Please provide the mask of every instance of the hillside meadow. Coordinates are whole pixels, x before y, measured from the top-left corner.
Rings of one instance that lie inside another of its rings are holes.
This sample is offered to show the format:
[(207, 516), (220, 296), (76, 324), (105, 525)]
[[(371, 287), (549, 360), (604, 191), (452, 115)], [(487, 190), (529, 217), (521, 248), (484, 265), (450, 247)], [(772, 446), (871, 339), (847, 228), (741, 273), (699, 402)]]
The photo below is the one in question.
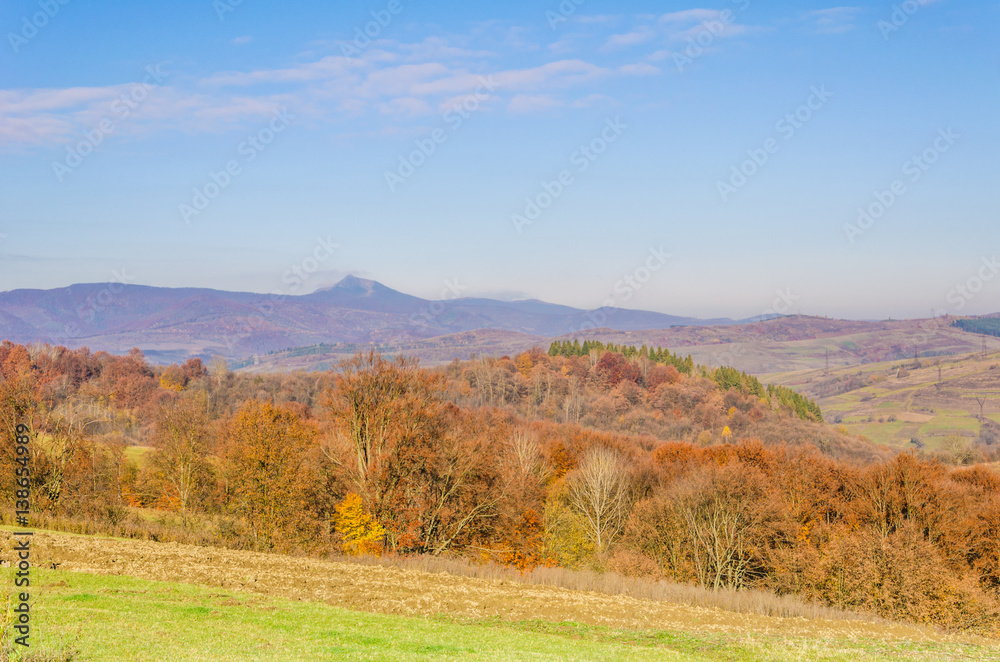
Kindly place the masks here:
[[(33, 570), (32, 655), (12, 658), (25, 661), (294, 660), (709, 660), (786, 662), (796, 660), (997, 660), (1000, 656), (996, 641), (887, 622), (773, 617), (650, 601), (627, 597), (428, 572), (389, 565), (315, 561), (268, 554), (206, 549), (191, 546), (36, 532), (36, 551), (43, 566)], [(11, 569), (3, 569), (2, 580), (9, 586)]]

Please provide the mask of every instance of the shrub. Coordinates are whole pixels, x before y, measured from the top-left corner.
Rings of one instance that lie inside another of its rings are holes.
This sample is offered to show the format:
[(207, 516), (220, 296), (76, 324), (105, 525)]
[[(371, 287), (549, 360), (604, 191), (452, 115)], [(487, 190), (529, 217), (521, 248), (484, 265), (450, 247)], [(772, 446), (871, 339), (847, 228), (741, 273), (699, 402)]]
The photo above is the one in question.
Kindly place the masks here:
[(659, 579), (663, 576), (661, 569), (655, 560), (638, 551), (630, 550), (620, 550), (606, 561), (606, 570), (628, 577), (635, 578)]

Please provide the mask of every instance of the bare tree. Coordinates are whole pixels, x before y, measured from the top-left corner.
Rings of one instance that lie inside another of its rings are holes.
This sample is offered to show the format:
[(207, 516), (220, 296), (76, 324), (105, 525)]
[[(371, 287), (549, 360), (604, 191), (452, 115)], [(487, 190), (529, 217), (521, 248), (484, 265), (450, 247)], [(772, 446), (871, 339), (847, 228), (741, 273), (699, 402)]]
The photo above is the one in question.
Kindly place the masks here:
[(196, 497), (210, 470), (207, 462), (209, 433), (209, 428), (205, 398), (184, 398), (162, 405), (157, 414), (153, 438), (154, 450), (150, 457), (150, 464), (158, 477), (168, 498), (174, 500), (185, 522), (189, 513), (196, 504)]
[(956, 464), (963, 465), (972, 463), (976, 457), (976, 452), (970, 440), (958, 435), (949, 435), (942, 444), (943, 449), (953, 454)]
[(675, 485), (672, 496), (675, 511), (686, 527), (696, 574), (702, 586), (716, 589), (745, 587), (758, 570), (760, 550), (763, 546), (763, 533), (772, 515), (760, 476), (744, 467), (730, 466), (693, 475)]
[(988, 400), (988, 397), (984, 396), (973, 396), (979, 405), (980, 409), (979, 421), (983, 421), (984, 417), (984, 407)]
[(520, 479), (532, 479), (541, 482), (546, 480), (551, 474), (551, 470), (546, 464), (536, 437), (530, 433), (518, 429), (510, 438), (508, 450), (509, 461), (516, 476)]
[(604, 552), (622, 531), (631, 507), (631, 482), (625, 462), (618, 452), (603, 447), (597, 447), (588, 453), (577, 470), (568, 478), (569, 488), (568, 494), (570, 505), (583, 519), (587, 533), (598, 553)]
[(575, 376), (571, 376), (569, 380), (569, 391), (563, 402), (564, 416), (564, 422), (568, 423), (572, 422), (579, 423), (582, 413), (584, 401), (580, 393), (580, 380)]

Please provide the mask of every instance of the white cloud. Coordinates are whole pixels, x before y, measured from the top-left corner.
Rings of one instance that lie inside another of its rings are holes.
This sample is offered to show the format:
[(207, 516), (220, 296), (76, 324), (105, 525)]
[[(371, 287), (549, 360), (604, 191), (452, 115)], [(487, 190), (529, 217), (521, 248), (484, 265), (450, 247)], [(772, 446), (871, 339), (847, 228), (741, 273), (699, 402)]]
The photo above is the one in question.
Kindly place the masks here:
[(657, 37), (657, 32), (649, 27), (642, 27), (631, 32), (612, 35), (607, 39), (603, 47), (604, 49), (609, 50), (619, 48), (629, 47), (645, 43)]
[(617, 23), (623, 18), (617, 15), (579, 15), (574, 20), (581, 24), (594, 24), (599, 25)]
[(204, 79), (202, 83), (207, 86), (242, 86), (269, 83), (302, 83), (349, 75), (356, 71), (370, 66), (370, 60), (332, 55), (324, 57), (317, 61), (286, 68), (274, 69), (266, 69), (249, 72), (223, 72)]
[(856, 27), (855, 19), (861, 11), (860, 7), (842, 6), (812, 11), (805, 14), (805, 19), (815, 31), (826, 34), (837, 34), (850, 31)]
[[(357, 57), (344, 57), (329, 43), (327, 53), (276, 67), (236, 71), (222, 71), (192, 82), (178, 73), (149, 91), (114, 134), (162, 131), (204, 132), (234, 130), (269, 116), (276, 108), (284, 108), (309, 121), (335, 120), (374, 114), (406, 121), (434, 113), (478, 90), (486, 79), (495, 86), (498, 103), (485, 106), (505, 106), (513, 112), (545, 111), (557, 106), (578, 107), (592, 103), (598, 84), (615, 78), (656, 74), (660, 70), (651, 64), (633, 61), (609, 66), (578, 58), (561, 57), (541, 49), (530, 56), (541, 62), (517, 68), (497, 66), (494, 52), (469, 47), (465, 38), (432, 37), (413, 44), (399, 44), (388, 40), (372, 44)], [(124, 83), (101, 87), (0, 90), (0, 145), (49, 145), (74, 142), (106, 118), (117, 118), (112, 104), (142, 83)], [(641, 30), (656, 33), (648, 25)]]
[(676, 12), (668, 13), (659, 17), (659, 22), (663, 23), (694, 22), (703, 22), (711, 20), (718, 20), (722, 16), (723, 12), (718, 10), (708, 9), (691, 9)]
[(635, 76), (654, 75), (660, 73), (660, 69), (658, 67), (645, 63), (638, 63), (621, 66), (620, 71), (626, 75)]
[(165, 85), (149, 87), (139, 82), (103, 87), (0, 91), (0, 145), (52, 145), (80, 140), (84, 132), (95, 130), (105, 121), (113, 124), (113, 135), (144, 132), (158, 128), (211, 131), (229, 128), (242, 122), (266, 117), (285, 104), (280, 96), (209, 95), (192, 93)]
[(594, 65), (581, 60), (576, 59), (555, 61), (538, 67), (500, 72), (493, 75), (505, 89), (529, 89), (555, 87), (561, 87), (566, 88), (585, 83), (589, 83), (612, 74), (611, 70)]
[(413, 44), (399, 44), (399, 51), (414, 59), (449, 59), (453, 58), (478, 59), (493, 57), (497, 54), (490, 51), (482, 50), (476, 50), (452, 45), (444, 37), (428, 37), (424, 41)]
[(578, 99), (570, 104), (572, 108), (584, 108), (593, 106), (599, 103), (605, 104), (609, 104), (613, 102), (612, 98), (606, 95), (600, 94), (591, 94), (584, 98)]
[(410, 97), (393, 99), (379, 105), (380, 112), (385, 115), (404, 115), (413, 116), (424, 115), (433, 113), (433, 108), (423, 100)]
[(521, 94), (513, 97), (508, 105), (508, 111), (515, 113), (526, 113), (543, 111), (564, 106), (565, 104), (547, 95), (531, 95)]
[(733, 22), (728, 22), (718, 21), (711, 30), (705, 25), (700, 23), (683, 30), (674, 31), (670, 34), (670, 38), (675, 41), (686, 42), (695, 41), (707, 32), (712, 35), (714, 39), (718, 39), (726, 37), (733, 37), (748, 32), (749, 27)]
[[(747, 33), (748, 27), (737, 22), (735, 10), (722, 11), (713, 9), (690, 9), (657, 16), (635, 17), (636, 25), (629, 31), (610, 35), (604, 41), (600, 51), (612, 51), (618, 49), (630, 48), (653, 42), (661, 45), (673, 42), (685, 42), (694, 40), (709, 29), (714, 39)], [(654, 52), (662, 59), (663, 48)]]

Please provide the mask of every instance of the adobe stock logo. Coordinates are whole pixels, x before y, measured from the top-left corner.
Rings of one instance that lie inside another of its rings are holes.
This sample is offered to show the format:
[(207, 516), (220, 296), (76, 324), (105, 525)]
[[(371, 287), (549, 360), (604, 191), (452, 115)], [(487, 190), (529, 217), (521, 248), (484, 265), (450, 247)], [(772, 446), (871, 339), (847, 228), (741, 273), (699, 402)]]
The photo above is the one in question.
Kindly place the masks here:
[(384, 178), (391, 193), (395, 193), (397, 189), (409, 180), (449, 139), (449, 131), (453, 133), (459, 130), (467, 120), (487, 102), (493, 98), (500, 84), (491, 76), (479, 76), (479, 85), (472, 93), (453, 103), (442, 115), (442, 121), (448, 125), (448, 131), (440, 127), (432, 130), (427, 138), (419, 138), (414, 141), (415, 149), (404, 155), (398, 156), (398, 164), (395, 170), (384, 170)]
[(908, 23), (910, 17), (917, 13), (924, 6), (930, 4), (935, 0), (906, 0), (900, 4), (892, 6), (893, 10), (888, 20), (880, 20), (876, 25), (883, 37), (884, 41), (888, 41), (891, 35), (899, 30)]
[(110, 308), (115, 301), (117, 295), (124, 291), (125, 285), (133, 283), (136, 278), (128, 274), (127, 270), (123, 268), (120, 272), (112, 270), (113, 281), (104, 288), (94, 297), (88, 297), (84, 303), (78, 305), (75, 310), (79, 319), (89, 322), (94, 322), (100, 313)]
[(550, 29), (555, 30), (558, 24), (568, 21), (570, 17), (574, 15), (579, 7), (584, 4), (587, 0), (562, 0), (558, 7), (558, 13), (552, 10), (546, 10), (545, 15)]
[(340, 244), (333, 242), (329, 234), (326, 238), (318, 237), (317, 242), (312, 254), (305, 257), (298, 263), (289, 268), (282, 276), (282, 283), (287, 286), (289, 293), (296, 293), (319, 269), (324, 262), (333, 256), (336, 250), (340, 248)]
[[(666, 253), (662, 246), (658, 249), (654, 248), (649, 248), (649, 254), (644, 263), (635, 269), (632, 273), (623, 275), (622, 279), (618, 280), (614, 286), (614, 294), (619, 297), (621, 302), (628, 302), (652, 277), (656, 273), (665, 267), (669, 259), (674, 255), (670, 253)], [(613, 303), (615, 299), (609, 299)]]
[(800, 296), (792, 293), (791, 288), (787, 288), (783, 291), (777, 288), (776, 293), (777, 296), (774, 300), (771, 307), (763, 311), (761, 317), (768, 318), (775, 316), (783, 316), (791, 314), (795, 308), (795, 304), (802, 298)]
[(325, 239), (318, 236), (313, 251), (285, 271), (281, 279), (283, 284), (287, 289), (280, 287), (267, 294), (263, 294), (252, 304), (254, 311), (241, 318), (233, 318), (230, 328), (234, 328), (234, 335), (225, 334), (222, 339), (230, 351), (234, 350), (239, 342), (252, 338), (256, 332), (270, 332), (267, 322), (276, 313), (277, 305), (285, 296), (294, 294), (305, 285), (312, 275), (318, 273), (321, 265), (333, 256), (336, 250), (340, 248), (340, 244), (334, 242), (329, 234)]
[(381, 36), (382, 32), (392, 23), (393, 19), (403, 11), (404, 7), (401, 0), (390, 0), (384, 9), (377, 11), (370, 11), (373, 20), (366, 23), (363, 27), (359, 26), (355, 28), (355, 36), (351, 42), (344, 42), (340, 44), (341, 51), (344, 57), (352, 58), (357, 57), (376, 39)]
[(179, 205), (180, 216), (185, 224), (190, 224), (192, 219), (197, 217), (211, 205), (212, 201), (219, 197), (237, 178), (245, 172), (245, 167), (254, 162), (291, 123), (295, 116), (290, 114), (284, 109), (274, 110), (272, 119), (267, 125), (249, 136), (237, 146), (236, 151), (244, 160), (231, 159), (220, 169), (210, 171), (208, 175), (209, 181), (198, 187), (193, 188), (190, 203), (183, 203)]
[(580, 333), (606, 326), (609, 316), (609, 309), (617, 308), (619, 302), (628, 302), (655, 274), (664, 269), (673, 254), (667, 253), (661, 245), (659, 248), (649, 247), (648, 255), (640, 265), (615, 282), (612, 293), (604, 300), (600, 308), (587, 312), (585, 321), (578, 327), (572, 330), (571, 333)]
[(467, 287), (459, 283), (457, 278), (450, 281), (446, 279), (442, 290), (439, 299), (432, 302), (417, 313), (412, 314), (409, 319), (412, 324), (430, 324), (447, 309), (447, 303), (460, 298)]
[(220, 21), (225, 22), (226, 14), (235, 12), (237, 7), (239, 7), (245, 0), (214, 0), (213, 7)]
[(37, 3), (41, 11), (36, 12), (30, 16), (24, 15), (21, 20), (21, 29), (19, 33), (9, 32), (7, 37), (15, 54), (19, 53), (22, 46), (27, 45), (29, 41), (37, 36), (40, 30), (47, 26), (51, 20), (58, 14), (62, 6), (69, 4), (70, 0), (41, 0)]
[[(682, 73), (699, 58), (708, 53), (718, 39), (725, 36), (727, 31), (736, 23), (737, 15), (732, 9), (726, 9), (717, 13), (717, 17), (702, 22), (697, 30), (687, 38), (687, 47), (681, 52), (674, 53), (673, 61), (678, 72)], [(737, 10), (742, 11), (746, 10), (750, 4), (750, 0), (732, 0), (733, 4), (737, 5)]]

